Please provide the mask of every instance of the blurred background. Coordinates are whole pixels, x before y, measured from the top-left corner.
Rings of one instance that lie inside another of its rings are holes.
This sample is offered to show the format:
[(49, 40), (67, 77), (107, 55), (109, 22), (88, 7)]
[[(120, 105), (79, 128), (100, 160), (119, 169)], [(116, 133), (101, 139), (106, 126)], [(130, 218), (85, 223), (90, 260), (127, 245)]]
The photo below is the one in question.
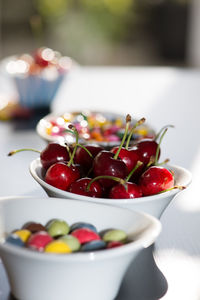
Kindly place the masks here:
[(200, 5), (199, 0), (16, 0), (0, 0), (0, 59), (16, 53), (30, 52), (41, 46), (47, 46), (73, 58), (82, 65), (170, 65), (187, 67), (199, 65), (200, 32)]

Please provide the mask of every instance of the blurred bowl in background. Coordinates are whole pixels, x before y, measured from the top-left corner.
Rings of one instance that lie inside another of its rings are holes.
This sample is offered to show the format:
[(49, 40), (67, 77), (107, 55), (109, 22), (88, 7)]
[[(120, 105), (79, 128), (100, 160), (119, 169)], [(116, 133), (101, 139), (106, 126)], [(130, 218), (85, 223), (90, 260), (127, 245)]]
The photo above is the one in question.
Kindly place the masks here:
[(41, 108), (50, 107), (51, 104), (63, 80), (70, 72), (74, 68), (75, 62), (69, 57), (63, 56), (59, 53), (49, 48), (42, 47), (37, 49), (33, 54), (28, 54), (26, 53), (9, 57), (2, 62), (2, 66), (4, 70), (7, 74), (13, 81), (15, 85), (18, 95), (18, 101), (20, 106), (33, 109), (34, 108)]
[(64, 299), (76, 300), (80, 299), (87, 300), (111, 300), (115, 298), (119, 289), (123, 277), (130, 263), (134, 264), (135, 257), (145, 248), (151, 245), (157, 238), (161, 230), (161, 225), (159, 221), (148, 215), (116, 207), (111, 206), (73, 200), (67, 200), (56, 198), (9, 197), (7, 198), (1, 198), (0, 204), (5, 222), (5, 232), (9, 233), (15, 229), (19, 228), (29, 220), (45, 224), (54, 217), (65, 220), (71, 224), (82, 221), (94, 224), (99, 232), (105, 229), (112, 228), (119, 228), (127, 233), (130, 242), (120, 247), (89, 252), (80, 252), (68, 254), (59, 254), (41, 253), (7, 243), (0, 243), (0, 254), (9, 278), (12, 293), (17, 299), (36, 300), (42, 300), (46, 299), (51, 300), (66, 300)]
[[(81, 111), (66, 111), (62, 113), (58, 114), (51, 113), (42, 118), (38, 123), (36, 127), (36, 130), (40, 137), (47, 142), (55, 142), (73, 144), (76, 140), (75, 136), (71, 133), (67, 132), (69, 124), (73, 124), (76, 128), (79, 134), (79, 143), (85, 144), (90, 143), (94, 143), (99, 145), (105, 148), (110, 148), (119, 145), (123, 136), (125, 128), (126, 116), (121, 114), (113, 113), (105, 111), (91, 111), (88, 109)], [(148, 124), (144, 123), (136, 128), (131, 140), (131, 142), (136, 141), (143, 138), (151, 138), (155, 137), (155, 132)], [(133, 119), (130, 127), (137, 122)]]

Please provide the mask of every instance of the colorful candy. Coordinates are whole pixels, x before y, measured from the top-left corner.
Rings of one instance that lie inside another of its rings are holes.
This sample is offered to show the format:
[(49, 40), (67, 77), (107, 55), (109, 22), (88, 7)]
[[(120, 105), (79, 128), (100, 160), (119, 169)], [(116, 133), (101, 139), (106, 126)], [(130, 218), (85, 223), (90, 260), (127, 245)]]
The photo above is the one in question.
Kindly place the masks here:
[(127, 235), (123, 230), (115, 229), (111, 229), (113, 230), (108, 230), (108, 231), (104, 233), (103, 238), (103, 239), (105, 242), (109, 242), (114, 241), (121, 242), (127, 239)]
[(82, 244), (96, 240), (100, 240), (100, 236), (95, 232), (87, 228), (80, 228), (75, 230), (70, 234), (75, 237), (79, 240), (80, 244)]
[[(106, 116), (106, 115), (96, 112), (87, 112), (83, 112), (65, 113), (62, 115), (46, 120), (44, 120), (43, 124), (45, 132), (47, 135), (55, 137), (63, 137), (68, 143), (72, 143), (75, 141), (75, 137), (68, 132), (68, 125), (73, 124), (76, 128), (79, 134), (80, 141), (92, 142), (105, 143), (111, 142), (120, 143), (122, 137), (125, 129), (125, 125), (122, 118), (111, 115)], [(150, 137), (154, 136), (153, 131), (146, 125), (142, 125), (135, 129), (135, 133), (132, 138), (137, 140), (137, 139)]]
[(25, 243), (28, 239), (30, 237), (31, 233), (30, 231), (26, 229), (21, 229), (23, 230), (18, 230), (13, 233), (18, 236), (20, 239), (21, 237), (21, 240)]
[(67, 253), (71, 253), (72, 251), (70, 247), (63, 241), (59, 240), (55, 240), (47, 244), (44, 250), (45, 252), (52, 253), (62, 254)]
[(31, 235), (27, 242), (27, 247), (32, 249), (34, 250), (43, 251), (46, 245), (52, 241), (53, 241), (53, 238), (45, 231), (40, 231), (36, 233)]
[(53, 220), (49, 223), (48, 222), (47, 228), (47, 232), (53, 237), (55, 237), (68, 234), (69, 230), (69, 226), (66, 221), (55, 219)]
[(19, 229), (9, 234), (6, 239), (6, 243), (8, 243), (19, 247), (23, 247), (34, 251), (46, 253), (59, 254), (68, 254), (76, 252), (87, 252), (113, 248), (121, 246), (129, 242), (125, 231), (118, 229), (105, 229), (98, 233), (96, 226), (88, 222), (76, 222), (70, 225), (65, 220), (56, 218), (50, 220), (44, 225), (32, 221), (26, 223)]
[(80, 244), (79, 240), (75, 237), (69, 234), (70, 235), (65, 235), (58, 239), (61, 241), (62, 241), (68, 245), (72, 252), (78, 251), (80, 248)]

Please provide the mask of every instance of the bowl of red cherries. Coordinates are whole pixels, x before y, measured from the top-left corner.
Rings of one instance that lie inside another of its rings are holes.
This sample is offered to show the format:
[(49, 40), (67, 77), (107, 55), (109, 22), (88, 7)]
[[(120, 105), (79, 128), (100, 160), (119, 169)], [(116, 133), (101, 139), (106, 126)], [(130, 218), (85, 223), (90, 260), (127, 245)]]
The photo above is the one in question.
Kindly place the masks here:
[[(91, 144), (83, 145), (78, 143), (78, 133), (76, 129), (73, 125), (69, 125), (69, 131), (76, 136), (76, 141), (73, 145), (61, 144), (53, 142), (48, 144), (42, 151), (31, 149), (25, 149), (13, 150), (8, 154), (11, 155), (26, 150), (33, 150), (39, 152), (39, 157), (30, 163), (30, 172), (33, 177), (42, 187), (50, 197), (68, 198), (105, 204), (119, 206), (131, 209), (141, 210), (159, 218), (165, 209), (177, 193), (185, 189), (191, 183), (191, 173), (183, 167), (168, 164), (168, 159), (162, 162), (159, 161), (161, 153), (161, 143), (168, 129), (173, 125), (164, 126), (153, 139), (142, 139), (130, 145), (131, 134), (132, 130), (146, 120), (143, 118), (131, 125), (131, 116), (127, 114), (125, 131), (120, 145), (107, 150), (100, 146), (95, 144)], [(130, 125), (133, 129), (129, 130)]]

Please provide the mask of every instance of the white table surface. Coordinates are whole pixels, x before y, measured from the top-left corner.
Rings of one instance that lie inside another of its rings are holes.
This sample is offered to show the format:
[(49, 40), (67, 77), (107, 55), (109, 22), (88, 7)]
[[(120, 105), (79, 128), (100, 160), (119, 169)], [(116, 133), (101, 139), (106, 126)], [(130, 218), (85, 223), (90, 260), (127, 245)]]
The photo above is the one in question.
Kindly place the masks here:
[[(118, 112), (125, 114), (129, 113), (135, 118), (145, 117), (148, 123), (158, 130), (166, 124), (173, 124), (176, 128), (170, 128), (167, 133), (163, 142), (161, 159), (170, 158), (170, 162), (185, 167), (193, 173), (193, 181), (191, 185), (174, 199), (161, 218), (163, 230), (155, 245), (154, 253), (155, 257), (155, 263), (150, 253), (143, 254), (137, 270), (129, 270), (123, 283), (117, 300), (127, 300), (131, 299), (142, 300), (154, 300), (158, 299), (171, 300), (179, 299), (184, 300), (200, 300), (200, 239), (199, 235), (200, 217), (199, 175), (200, 171), (200, 124), (199, 120), (200, 108), (200, 70), (153, 67), (144, 68), (136, 67), (123, 68), (117, 67), (85, 67), (76, 69), (63, 83), (52, 105), (51, 110), (57, 112), (65, 110), (82, 109), (88, 108)], [(32, 147), (40, 150), (44, 148), (45, 144), (32, 128), (25, 128), (17, 122), (0, 122), (0, 164), (1, 168), (0, 177), (0, 197), (15, 195), (27, 195), (47, 197), (45, 193), (32, 178), (28, 169), (30, 161), (36, 157), (38, 153), (26, 152), (20, 153), (12, 157), (7, 157), (7, 153), (12, 149), (26, 147)], [(0, 92), (12, 93), (12, 87), (6, 82), (4, 75), (0, 75)], [(8, 289), (6, 281), (0, 281), (0, 294), (2, 289), (4, 293), (2, 300), (10, 299), (6, 293)]]

